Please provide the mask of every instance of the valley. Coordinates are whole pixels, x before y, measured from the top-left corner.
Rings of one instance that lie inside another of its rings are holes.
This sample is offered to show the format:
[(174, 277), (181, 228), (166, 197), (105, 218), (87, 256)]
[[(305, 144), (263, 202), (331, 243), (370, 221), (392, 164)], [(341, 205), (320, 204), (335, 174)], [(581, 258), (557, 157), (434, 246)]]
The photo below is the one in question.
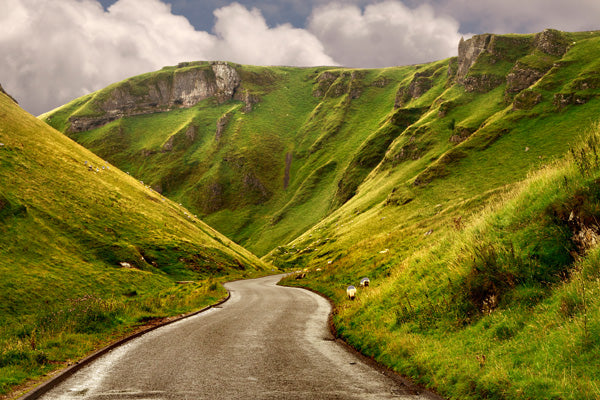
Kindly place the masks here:
[[(8, 145), (0, 150), (4, 169), (28, 165), (27, 175), (7, 175), (23, 194), (8, 194), (0, 212), (11, 212), (4, 229), (17, 233), (14, 265), (46, 265), (49, 255), (60, 261), (73, 257), (69, 267), (93, 264), (118, 282), (120, 293), (152, 283), (113, 269), (121, 261), (132, 263), (169, 294), (174, 280), (207, 280), (216, 291), (214, 276), (248, 276), (274, 268), (305, 273), (283, 280), (286, 285), (307, 287), (327, 295), (335, 305), (332, 318), (337, 335), (368, 356), (451, 399), (525, 398), (596, 399), (600, 373), (594, 362), (600, 351), (599, 267), (597, 241), (600, 234), (599, 149), (600, 141), (600, 32), (565, 32), (547, 30), (529, 35), (477, 35), (458, 44), (456, 57), (424, 64), (379, 69), (262, 67), (222, 62), (186, 62), (119, 82), (39, 116), (39, 120), (21, 116), (28, 126), (3, 124), (0, 138)], [(61, 207), (35, 220), (65, 245), (51, 245), (49, 254), (29, 238), (40, 229), (29, 221), (41, 206)], [(13, 132), (29, 132), (33, 144), (43, 131), (49, 143), (27, 162), (15, 157), (30, 142), (19, 142)], [(355, 302), (347, 299), (345, 289), (367, 275), (372, 285), (359, 290)], [(77, 149), (46, 167), (39, 167), (41, 154), (61, 154), (63, 147)], [(34, 194), (50, 189), (54, 202), (41, 201)], [(98, 216), (66, 217), (68, 208), (77, 216), (98, 207)], [(65, 168), (70, 170), (58, 179), (44, 172)], [(110, 171), (88, 171), (86, 161), (97, 167), (110, 166)], [(79, 188), (89, 175), (94, 177), (89, 189)], [(23, 347), (31, 335), (15, 333)], [(22, 276), (22, 269), (6, 268), (12, 276)], [(4, 107), (13, 107), (8, 97), (0, 95)], [(85, 269), (81, 281), (98, 272)], [(13, 297), (3, 304), (22, 304)]]

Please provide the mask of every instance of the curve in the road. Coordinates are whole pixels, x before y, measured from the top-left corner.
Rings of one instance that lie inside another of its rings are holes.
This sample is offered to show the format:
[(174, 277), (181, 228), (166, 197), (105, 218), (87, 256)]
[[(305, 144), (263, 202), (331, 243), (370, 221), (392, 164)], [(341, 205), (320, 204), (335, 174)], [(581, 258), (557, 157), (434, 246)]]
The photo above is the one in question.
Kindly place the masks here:
[(276, 286), (281, 276), (272, 276), (258, 279), (232, 282), (225, 285), (231, 295), (229, 301), (202, 313), (155, 330), (112, 350), (76, 373), (40, 398), (49, 400), (56, 399), (320, 399), (434, 399), (439, 397), (427, 392), (422, 392), (382, 373), (334, 341), (326, 324), (331, 309), (327, 300), (318, 295), (303, 289)]

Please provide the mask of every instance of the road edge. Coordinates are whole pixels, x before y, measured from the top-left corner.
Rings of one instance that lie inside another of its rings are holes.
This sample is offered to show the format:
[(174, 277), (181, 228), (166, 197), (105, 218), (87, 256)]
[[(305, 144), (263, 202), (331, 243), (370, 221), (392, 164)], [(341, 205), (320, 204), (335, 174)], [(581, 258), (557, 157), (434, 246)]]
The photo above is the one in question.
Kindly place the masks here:
[(333, 301), (325, 295), (311, 288), (307, 287), (280, 285), (281, 281), (276, 284), (285, 287), (289, 287), (303, 289), (313, 293), (323, 298), (329, 302), (332, 311), (329, 313), (327, 322), (330, 332), (333, 337), (335, 342), (342, 347), (348, 352), (354, 355), (364, 363), (370, 366), (416, 395), (422, 396), (428, 400), (447, 400), (431, 389), (413, 381), (411, 378), (404, 376), (385, 365), (380, 363), (373, 358), (366, 355), (361, 352), (341, 338), (333, 322), (333, 316), (337, 307)]
[(75, 364), (61, 371), (56, 375), (36, 386), (26, 393), (15, 399), (17, 400), (33, 400), (37, 399), (73, 375), (78, 371), (92, 362), (114, 349), (128, 342), (154, 330), (196, 315), (206, 312), (210, 309), (221, 305), (230, 299), (231, 295), (230, 291), (226, 289), (228, 294), (217, 302), (199, 310), (188, 313), (146, 328), (142, 330), (118, 340), (82, 359), (75, 362)]

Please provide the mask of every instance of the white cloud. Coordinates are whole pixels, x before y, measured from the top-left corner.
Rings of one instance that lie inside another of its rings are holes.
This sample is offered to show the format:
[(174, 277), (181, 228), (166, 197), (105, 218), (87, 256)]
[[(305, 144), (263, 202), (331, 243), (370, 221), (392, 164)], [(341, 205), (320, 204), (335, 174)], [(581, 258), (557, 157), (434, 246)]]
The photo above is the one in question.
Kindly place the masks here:
[(318, 37), (324, 45), (327, 53), (344, 66), (381, 67), (395, 65), (403, 65), (431, 61), (455, 55), (460, 36), (458, 32), (458, 22), (450, 17), (436, 16), (432, 7), (425, 4), (411, 10), (399, 1), (387, 1), (370, 5), (363, 10), (357, 6), (349, 4), (333, 3), (315, 9), (309, 20), (308, 29)]
[(217, 18), (214, 30), (220, 42), (216, 50), (221, 58), (250, 64), (267, 65), (332, 65), (336, 64), (332, 58), (325, 54), (323, 46), (314, 35), (303, 29), (294, 28), (288, 24), (280, 25), (274, 28), (269, 28), (259, 10), (253, 8), (250, 12), (242, 5), (234, 3), (229, 6), (218, 9), (214, 13)]
[(310, 65), (334, 64), (333, 60), (325, 54), (319, 41), (309, 32), (286, 25), (269, 28), (258, 10), (249, 11), (244, 7), (235, 3), (215, 11), (216, 20), (215, 35), (195, 30), (185, 17), (173, 15), (170, 6), (158, 0), (119, 0), (105, 11), (96, 0), (3, 0), (0, 5), (0, 83), (30, 112), (38, 114), (65, 103), (72, 99), (127, 77), (184, 61), (197, 60), (227, 60), (249, 64)]
[(548, 28), (552, 28), (567, 31), (579, 31), (599, 29), (600, 5), (599, 0), (525, 0), (480, 0), (476, 1), (454, 0), (428, 0), (438, 10), (452, 16), (460, 22), (463, 31), (497, 33), (536, 33)]

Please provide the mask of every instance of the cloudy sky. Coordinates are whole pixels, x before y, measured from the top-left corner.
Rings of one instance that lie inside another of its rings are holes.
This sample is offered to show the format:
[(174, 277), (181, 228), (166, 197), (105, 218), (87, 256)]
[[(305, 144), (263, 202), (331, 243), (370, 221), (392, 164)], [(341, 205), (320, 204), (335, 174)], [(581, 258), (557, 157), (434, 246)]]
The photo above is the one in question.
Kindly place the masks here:
[(569, 31), (600, 29), (600, 0), (269, 0), (78, 0), (0, 0), (0, 84), (28, 111), (37, 115), (116, 81), (183, 61), (200, 60), (227, 60), (245, 64), (310, 66), (319, 65), (339, 65), (357, 67), (380, 67), (427, 62), (456, 55), (459, 37), (480, 33), (526, 33), (537, 32), (549, 27)]

